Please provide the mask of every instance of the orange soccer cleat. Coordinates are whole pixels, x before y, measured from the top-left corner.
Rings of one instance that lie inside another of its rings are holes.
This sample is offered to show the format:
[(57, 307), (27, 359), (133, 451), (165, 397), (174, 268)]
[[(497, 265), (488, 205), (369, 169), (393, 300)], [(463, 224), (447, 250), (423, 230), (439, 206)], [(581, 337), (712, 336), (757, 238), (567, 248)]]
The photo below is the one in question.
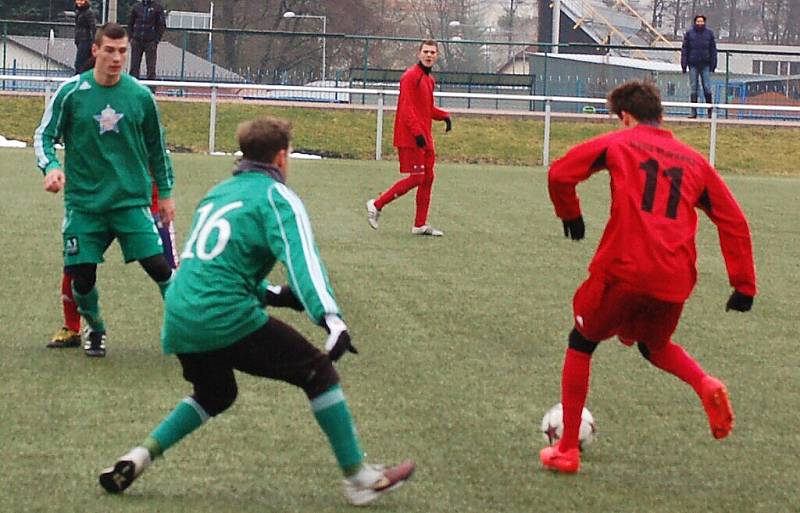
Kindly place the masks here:
[(732, 430), (734, 423), (734, 416), (733, 412), (725, 385), (719, 380), (711, 376), (707, 376), (702, 380), (700, 397), (704, 408), (708, 417), (710, 428), (715, 439), (722, 439), (728, 436)]
[(543, 466), (548, 469), (564, 473), (576, 473), (580, 467), (580, 452), (578, 448), (569, 449), (562, 453), (556, 443), (555, 445), (546, 447), (540, 451), (540, 460)]

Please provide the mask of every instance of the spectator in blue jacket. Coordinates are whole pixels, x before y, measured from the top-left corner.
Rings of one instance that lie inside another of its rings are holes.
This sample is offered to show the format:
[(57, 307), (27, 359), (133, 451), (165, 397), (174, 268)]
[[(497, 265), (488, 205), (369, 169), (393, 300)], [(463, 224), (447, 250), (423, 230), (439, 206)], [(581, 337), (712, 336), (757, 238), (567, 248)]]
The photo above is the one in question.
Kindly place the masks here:
[[(685, 33), (681, 53), (681, 65), (683, 73), (687, 73), (687, 67), (690, 75), (691, 102), (697, 103), (700, 94), (699, 85), (701, 79), (702, 87), (706, 104), (712, 102), (712, 96), (710, 82), (710, 74), (717, 68), (717, 51), (714, 33), (706, 27), (706, 16), (698, 15), (694, 17), (694, 27)], [(697, 118), (697, 109), (693, 107), (689, 118)], [(711, 112), (709, 108), (707, 117), (711, 118)]]
[(157, 47), (166, 29), (166, 16), (163, 7), (154, 0), (142, 0), (133, 5), (130, 14), (128, 25), (131, 49), (130, 64), (130, 75), (138, 79), (140, 73), (142, 54), (145, 56), (147, 73), (146, 78), (153, 81), (156, 77)]

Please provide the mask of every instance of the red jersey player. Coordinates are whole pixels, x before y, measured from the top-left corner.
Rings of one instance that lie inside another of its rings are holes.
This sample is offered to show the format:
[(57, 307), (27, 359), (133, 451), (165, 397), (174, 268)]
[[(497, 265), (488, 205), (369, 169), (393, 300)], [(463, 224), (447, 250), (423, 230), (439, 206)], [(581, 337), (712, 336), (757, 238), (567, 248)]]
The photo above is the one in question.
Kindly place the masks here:
[(725, 310), (750, 311), (756, 291), (751, 239), (747, 221), (736, 200), (717, 172), (699, 153), (674, 138), (670, 132), (661, 128), (662, 109), (659, 90), (647, 83), (631, 82), (614, 89), (608, 97), (609, 110), (620, 118), (625, 128), (577, 145), (551, 166), (548, 176), (550, 197), (563, 224), (565, 235), (579, 241), (585, 232), (576, 185), (602, 169), (609, 170), (611, 190), (610, 218), (589, 268), (589, 277), (576, 291), (573, 302), (575, 327), (570, 334), (562, 375), (562, 400), (564, 412), (564, 434), (558, 443), (542, 450), (539, 457), (544, 467), (562, 472), (576, 472), (580, 465), (578, 438), (581, 414), (587, 396), (592, 354), (599, 342), (615, 335), (628, 346), (636, 342), (642, 355), (653, 365), (682, 379), (696, 391), (706, 412), (713, 436), (719, 440), (731, 433), (734, 417), (724, 383), (708, 375), (684, 349), (671, 340), (685, 303), (696, 282), (696, 252), (697, 208), (703, 211), (716, 225), (732, 291)]
[[(74, 299), (72, 289), (72, 277), (64, 272), (62, 276), (62, 284), (61, 295), (64, 318), (64, 325), (53, 337), (47, 345), (48, 348), (67, 348), (80, 346), (81, 342), (80, 327), (81, 323), (77, 305)], [(170, 267), (176, 269), (179, 262), (178, 256), (176, 252), (174, 223), (162, 224), (158, 207), (158, 192), (155, 183), (153, 186), (151, 210), (163, 244), (164, 254)]]
[(435, 151), (431, 127), (433, 119), (443, 121), (446, 125), (446, 132), (450, 132), (452, 126), (449, 113), (435, 106), (433, 94), (435, 85), (431, 70), (438, 57), (438, 46), (436, 41), (426, 40), (421, 42), (417, 55), (419, 62), (405, 71), (400, 80), (400, 90), (394, 126), (394, 145), (397, 149), (401, 173), (408, 174), (376, 199), (367, 201), (368, 222), (373, 229), (378, 229), (378, 220), (382, 207), (416, 187), (416, 212), (412, 233), (418, 235), (442, 236), (443, 232), (428, 225), (427, 219), (434, 177)]

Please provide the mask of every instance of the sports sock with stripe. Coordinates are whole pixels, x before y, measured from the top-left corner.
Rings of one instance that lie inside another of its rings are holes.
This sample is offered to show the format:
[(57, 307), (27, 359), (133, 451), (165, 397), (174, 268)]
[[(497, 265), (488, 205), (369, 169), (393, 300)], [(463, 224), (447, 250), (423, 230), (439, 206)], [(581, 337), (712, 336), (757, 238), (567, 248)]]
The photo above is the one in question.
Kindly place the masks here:
[(192, 432), (198, 428), (210, 418), (201, 405), (191, 397), (185, 397), (172, 411), (153, 431), (143, 443), (142, 445), (150, 451), (151, 457), (155, 458)]
[(363, 458), (363, 452), (360, 446), (353, 419), (340, 384), (336, 384), (319, 396), (311, 400), (311, 408), (318, 423), (330, 442), (332, 448), (339, 465), (345, 475), (352, 475), (360, 469)]
[(86, 295), (80, 294), (76, 291), (74, 281), (72, 287), (73, 296), (77, 305), (79, 314), (84, 318), (91, 329), (98, 332), (105, 332), (105, 326), (99, 305), (99, 294), (96, 287), (93, 287)]

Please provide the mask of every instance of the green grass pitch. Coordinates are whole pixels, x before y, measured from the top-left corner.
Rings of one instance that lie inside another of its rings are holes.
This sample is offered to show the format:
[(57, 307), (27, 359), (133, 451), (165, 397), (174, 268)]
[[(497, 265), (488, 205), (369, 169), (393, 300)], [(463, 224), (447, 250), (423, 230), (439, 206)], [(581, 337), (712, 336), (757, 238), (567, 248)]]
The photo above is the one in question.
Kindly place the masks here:
[[(384, 209), (379, 232), (366, 224), (364, 203), (396, 179), (396, 162), (293, 161), (289, 183), (306, 202), (321, 251), (360, 355), (348, 355), (337, 365), (369, 460), (383, 463), (413, 457), (419, 468), (411, 484), (383, 500), (377, 511), (416, 512), (800, 512), (800, 456), (798, 347), (800, 179), (730, 175), (728, 181), (750, 218), (761, 293), (749, 315), (723, 312), (729, 289), (713, 225), (702, 215), (698, 240), (700, 279), (675, 338), (728, 385), (738, 421), (730, 439), (713, 441), (699, 402), (686, 384), (649, 366), (635, 351), (610, 340), (595, 353), (589, 407), (597, 420), (599, 436), (584, 454), (582, 472), (575, 476), (556, 475), (539, 469), (537, 454), (543, 443), (537, 427), (544, 412), (559, 400), (560, 370), (570, 324), (571, 296), (585, 274), (608, 212), (607, 178), (602, 173), (581, 187), (588, 236), (581, 244), (564, 239), (547, 196), (543, 169), (441, 164), (435, 185), (430, 221), (447, 233), (441, 240), (410, 236), (414, 197), (405, 197)], [(63, 198), (45, 193), (31, 150), (3, 150), (0, 171), (1, 238), (0, 361), (0, 512), (327, 512), (347, 510), (334, 460), (301, 392), (287, 385), (239, 375), (240, 397), (232, 408), (172, 449), (121, 497), (106, 495), (97, 483), (98, 471), (141, 440), (189, 390), (176, 359), (162, 356), (159, 345), (161, 302), (156, 288), (137, 265), (124, 266), (116, 244), (99, 270), (98, 283), (109, 329), (108, 357), (90, 360), (79, 350), (47, 350), (43, 345), (60, 324), (60, 234)], [(175, 155), (177, 226), (183, 242), (195, 203), (211, 185), (230, 175), (233, 157)], [(299, 313), (276, 312), (320, 344), (324, 334)]]

